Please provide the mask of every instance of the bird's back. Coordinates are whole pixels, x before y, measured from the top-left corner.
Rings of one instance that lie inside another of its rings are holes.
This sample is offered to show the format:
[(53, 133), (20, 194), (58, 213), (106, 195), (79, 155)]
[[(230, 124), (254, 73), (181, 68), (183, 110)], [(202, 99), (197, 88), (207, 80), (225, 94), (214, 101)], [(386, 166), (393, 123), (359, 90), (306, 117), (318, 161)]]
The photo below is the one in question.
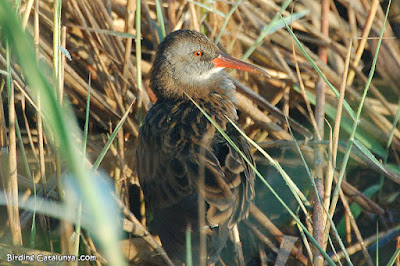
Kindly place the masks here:
[[(153, 214), (153, 221), (167, 254), (175, 261), (185, 261), (185, 233), (190, 223), (192, 231), (192, 246), (195, 253), (198, 246), (199, 218), (199, 212), (198, 207), (200, 199), (205, 201), (205, 224), (212, 227), (218, 226), (216, 230), (228, 232), (236, 223), (247, 216), (249, 205), (254, 196), (254, 172), (247, 162), (228, 143), (212, 124), (190, 100), (181, 99), (158, 101), (151, 109), (145, 119), (141, 128), (137, 150), (137, 168), (140, 183), (146, 198), (146, 202)], [(196, 101), (228, 135), (253, 165), (253, 160), (249, 145), (242, 135), (231, 125), (227, 118), (236, 121), (236, 111), (229, 97), (211, 93), (207, 99), (196, 99)], [(225, 245), (227, 235), (221, 240), (218, 245)], [(219, 253), (220, 247), (213, 247)]]

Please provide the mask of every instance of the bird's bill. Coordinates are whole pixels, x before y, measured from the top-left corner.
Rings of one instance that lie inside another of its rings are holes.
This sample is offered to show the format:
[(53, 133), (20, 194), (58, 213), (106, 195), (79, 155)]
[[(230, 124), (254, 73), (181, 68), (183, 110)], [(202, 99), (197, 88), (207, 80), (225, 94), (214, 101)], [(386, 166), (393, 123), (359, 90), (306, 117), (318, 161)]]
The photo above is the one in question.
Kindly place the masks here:
[(267, 72), (260, 68), (254, 65), (234, 58), (220, 52), (219, 51), (219, 55), (216, 58), (212, 60), (212, 63), (214, 63), (215, 67), (230, 68), (236, 69), (249, 72), (263, 75), (269, 77), (271, 77)]

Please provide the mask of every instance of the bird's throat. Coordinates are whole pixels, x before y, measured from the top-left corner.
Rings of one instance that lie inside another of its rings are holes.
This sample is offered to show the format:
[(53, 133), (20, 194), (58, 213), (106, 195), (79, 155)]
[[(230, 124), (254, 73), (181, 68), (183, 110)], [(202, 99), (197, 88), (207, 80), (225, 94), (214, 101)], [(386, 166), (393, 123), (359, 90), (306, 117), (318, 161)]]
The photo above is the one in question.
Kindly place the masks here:
[(210, 70), (199, 74), (199, 75), (193, 78), (197, 79), (199, 81), (207, 81), (213, 78), (213, 75), (217, 74), (225, 68), (223, 67), (215, 67)]

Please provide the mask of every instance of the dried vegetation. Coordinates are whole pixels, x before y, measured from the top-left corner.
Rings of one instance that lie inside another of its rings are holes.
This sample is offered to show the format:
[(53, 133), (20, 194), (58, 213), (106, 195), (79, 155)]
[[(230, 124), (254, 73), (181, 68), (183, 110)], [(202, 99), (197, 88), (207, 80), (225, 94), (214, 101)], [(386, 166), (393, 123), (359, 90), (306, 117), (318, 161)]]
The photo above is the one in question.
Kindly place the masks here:
[[(164, 25), (166, 33), (184, 27), (204, 32), (218, 43), (221, 50), (235, 57), (249, 60), (269, 72), (271, 78), (236, 72), (231, 73), (236, 84), (240, 122), (246, 134), (274, 157), (287, 172), (291, 189), (296, 190), (290, 183), (308, 183), (309, 196), (296, 191), (307, 207), (296, 214), (321, 247), (319, 251), (299, 227), (269, 219), (271, 215), (264, 207), (270, 203), (263, 197), (271, 192), (259, 182), (256, 203), (252, 206), (250, 218), (241, 225), (242, 242), (229, 247), (240, 255), (242, 246), (244, 257), (237, 255), (237, 261), (266, 265), (275, 262), (285, 264), (289, 260), (304, 264), (312, 260), (317, 265), (322, 265), (321, 250), (325, 250), (332, 260), (350, 260), (356, 264), (374, 264), (376, 250), (367, 247), (382, 240), (378, 252), (380, 261), (386, 264), (396, 251), (394, 237), (399, 231), (400, 137), (398, 122), (400, 104), (400, 44), (400, 5), (398, 1), (392, 3), (381, 44), (379, 39), (384, 23), (388, 1), (346, 0), (325, 1), (303, 0), (294, 2), (265, 0), (243, 1), (141, 1), (141, 30), (140, 51), (134, 40), (137, 28), (135, 23), (136, 1), (128, 0), (64, 0), (62, 4), (60, 35), (63, 53), (59, 62), (54, 60), (54, 1), (23, 1), (19, 9), (19, 16), (28, 33), (33, 36), (39, 61), (50, 67), (42, 69), (50, 81), (53, 77), (51, 67), (61, 69), (57, 78), (59, 92), (71, 105), (81, 127), (85, 124), (88, 93), (90, 87), (90, 117), (86, 151), (92, 163), (99, 157), (109, 137), (125, 113), (130, 113), (100, 165), (112, 179), (125, 218), (124, 227), (130, 237), (123, 241), (124, 250), (132, 263), (167, 263), (168, 259), (158, 245), (157, 238), (146, 231), (147, 221), (135, 169), (135, 143), (141, 119), (156, 99), (148, 86), (149, 73), (156, 48), (163, 35)], [(59, 179), (69, 168), (60, 157), (49, 131), (44, 132), (40, 106), (33, 88), (29, 87), (19, 64), (12, 60), (8, 71), (6, 40), (1, 40), (0, 52), (1, 124), (0, 132), (3, 164), (1, 171), (4, 194), (9, 200), (21, 195), (20, 200), (32, 199), (35, 194), (53, 201), (59, 199)], [(1, 262), (7, 252), (24, 253), (74, 254), (74, 242), (69, 240), (75, 228), (65, 220), (58, 222), (39, 212), (36, 216), (37, 236), (32, 238), (32, 211), (20, 209), (11, 203), (2, 208), (0, 235)], [(97, 265), (111, 259), (98, 250), (90, 235), (82, 231), (80, 253), (98, 255)], [(262, 174), (273, 185), (271, 178), (282, 179), (272, 168), (277, 165), (258, 151), (256, 155), (258, 165), (266, 166)], [(324, 225), (331, 224), (320, 201), (325, 204), (339, 231), (341, 241)], [(282, 14), (300, 42), (300, 48), (277, 14), (285, 4)], [(221, 258), (228, 264), (236, 262), (226, 254)], [(367, 86), (372, 67), (376, 70), (371, 83)], [(310, 169), (311, 182), (299, 152)], [(373, 60), (378, 47), (380, 52), (375, 65)], [(33, 249), (27, 249), (30, 241), (36, 242)], [(38, 235), (47, 236), (47, 241), (39, 240)], [(284, 193), (291, 193), (283, 183)], [(356, 117), (361, 102), (362, 112)], [(337, 88), (337, 96), (330, 86)], [(140, 62), (135, 57), (141, 52)], [(341, 220), (345, 226), (338, 229)], [(317, 190), (322, 197), (315, 197)]]

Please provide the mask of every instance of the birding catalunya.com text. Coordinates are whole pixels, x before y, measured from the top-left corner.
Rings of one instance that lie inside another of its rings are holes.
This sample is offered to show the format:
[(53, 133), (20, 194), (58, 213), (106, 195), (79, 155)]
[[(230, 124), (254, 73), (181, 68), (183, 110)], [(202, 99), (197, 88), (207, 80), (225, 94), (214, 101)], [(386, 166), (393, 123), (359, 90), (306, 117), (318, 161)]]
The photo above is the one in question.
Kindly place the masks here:
[(20, 255), (12, 254), (6, 254), (6, 261), (9, 262), (14, 262), (18, 261), (19, 262), (61, 262), (88, 261), (96, 261), (97, 257), (94, 255), (81, 255), (77, 257), (78, 256), (72, 255), (55, 255), (33, 254), (18, 254)]

